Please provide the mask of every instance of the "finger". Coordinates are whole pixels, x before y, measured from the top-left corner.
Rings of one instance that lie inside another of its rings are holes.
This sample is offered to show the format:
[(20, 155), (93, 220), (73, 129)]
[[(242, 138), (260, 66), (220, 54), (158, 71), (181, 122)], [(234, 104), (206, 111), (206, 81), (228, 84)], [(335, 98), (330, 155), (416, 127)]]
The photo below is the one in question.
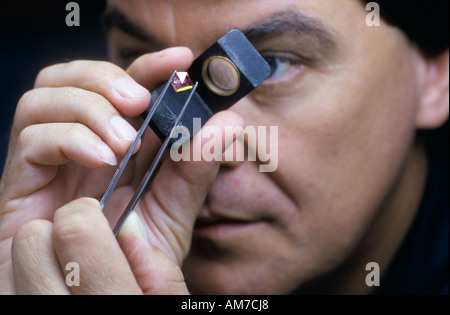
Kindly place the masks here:
[(48, 67), (42, 70), (39, 74), (35, 82), (35, 88), (48, 87), (76, 87), (102, 95), (107, 99), (124, 115), (128, 117), (134, 117), (145, 111), (150, 101), (150, 96), (149, 91), (137, 83), (121, 68), (109, 62), (89, 61), (75, 61), (67, 63), (59, 64)]
[(181, 71), (187, 70), (192, 63), (194, 59), (192, 51), (188, 48), (184, 47), (176, 47), (174, 48), (170, 48), (157, 53), (149, 54), (139, 57), (126, 71), (138, 82), (152, 91), (169, 79), (174, 70)]
[(43, 294), (47, 295), (52, 294), (71, 294), (66, 284), (64, 276), (62, 273), (52, 246), (52, 224), (48, 221), (39, 220), (28, 223), (19, 228), (14, 237), (12, 249), (12, 256), (16, 293), (21, 294)]
[(29, 126), (22, 131), (19, 135), (15, 155), (11, 160), (9, 168), (17, 170), (6, 185), (3, 192), (10, 200), (22, 196), (26, 196), (37, 189), (45, 186), (53, 180), (57, 171), (57, 167), (72, 161), (81, 165), (93, 168), (117, 164), (117, 159), (114, 153), (105, 142), (101, 140), (98, 136), (85, 126), (80, 124), (72, 124), (45, 124)]
[[(199, 134), (193, 138), (191, 151), (201, 151), (195, 154), (201, 155), (202, 150), (207, 146), (220, 149), (214, 154), (219, 158), (209, 162), (204, 160), (197, 162), (190, 160), (176, 163), (169, 159), (162, 167), (153, 184), (151, 193), (146, 196), (143, 204), (143, 219), (147, 223), (152, 244), (156, 245), (180, 265), (189, 251), (193, 227), (199, 212), (204, 203), (209, 188), (216, 177), (220, 166), (220, 159), (224, 151), (236, 138), (239, 134), (234, 133), (234, 128), (226, 127), (243, 126), (243, 118), (234, 112), (228, 111), (215, 115), (205, 126), (202, 132), (210, 127), (214, 126), (219, 135), (208, 139)], [(156, 237), (162, 234), (163, 238)], [(152, 238), (152, 234), (157, 236)]]
[(120, 114), (108, 100), (99, 94), (77, 88), (41, 88), (27, 92), (18, 103), (18, 107), (14, 125), (14, 131), (19, 132), (28, 126), (37, 124), (52, 123), (79, 123), (88, 127), (108, 143), (117, 155), (125, 155), (128, 148), (137, 136), (137, 132)]
[(43, 124), (30, 126), (23, 130), (19, 136), (18, 143), (18, 151), (22, 158), (28, 162), (39, 165), (55, 166), (64, 164), (69, 161), (73, 161), (84, 166), (93, 167), (99, 167), (107, 165), (117, 165), (117, 160), (115, 154), (103, 140), (91, 130), (82, 124), (74, 123), (56, 123), (54, 124)]
[(143, 225), (137, 213), (132, 212), (125, 222), (119, 234), (118, 240), (142, 291), (147, 295), (184, 295), (189, 294), (183, 275), (179, 266), (155, 246), (151, 246), (146, 239)]
[(12, 261), (9, 259), (1, 264), (0, 267), (0, 295), (15, 295), (16, 293), (15, 286), (14, 281), (15, 283), (12, 264)]
[(99, 202), (93, 199), (79, 199), (57, 210), (54, 216), (53, 245), (61, 267), (66, 266), (70, 261), (78, 264), (80, 272), (80, 286), (71, 288), (72, 293), (77, 294), (142, 294), (128, 263), (101, 210)]

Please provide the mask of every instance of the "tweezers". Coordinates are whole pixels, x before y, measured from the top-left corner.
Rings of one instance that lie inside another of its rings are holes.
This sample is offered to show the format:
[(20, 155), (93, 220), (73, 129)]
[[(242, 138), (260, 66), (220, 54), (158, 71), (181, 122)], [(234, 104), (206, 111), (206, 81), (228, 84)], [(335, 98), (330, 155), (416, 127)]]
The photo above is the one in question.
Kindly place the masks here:
[[(156, 102), (154, 104), (150, 110), (142, 126), (139, 131), (137, 136), (127, 153), (121, 162), (112, 179), (100, 202), (103, 211), (104, 210), (114, 191), (135, 150), (143, 136), (152, 119), (159, 107), (177, 72), (175, 71), (164, 87)], [(140, 199), (147, 188), (152, 182), (159, 168), (165, 153), (169, 147), (172, 137), (172, 133), (167, 136), (151, 164), (149, 169), (140, 183), (134, 195), (123, 212), (113, 229), (113, 233), (117, 237), (123, 224), (129, 215), (134, 209)], [(191, 92), (184, 104), (173, 125), (172, 131), (173, 130), (180, 125), (184, 115), (186, 112), (198, 86), (198, 81), (191, 90)]]

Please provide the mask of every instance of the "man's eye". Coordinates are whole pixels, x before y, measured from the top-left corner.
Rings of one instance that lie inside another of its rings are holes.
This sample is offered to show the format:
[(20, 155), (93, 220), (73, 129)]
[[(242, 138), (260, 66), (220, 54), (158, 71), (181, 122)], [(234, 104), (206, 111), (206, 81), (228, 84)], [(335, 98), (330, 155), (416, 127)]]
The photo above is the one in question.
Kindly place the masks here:
[(307, 62), (298, 57), (291, 54), (279, 53), (261, 53), (270, 66), (271, 68), (271, 72), (270, 76), (267, 81), (280, 81), (289, 80), (294, 78), (300, 73), (304, 66)]
[(265, 58), (271, 68), (271, 73), (269, 77), (271, 79), (278, 79), (284, 77), (289, 71), (292, 64), (289, 60), (275, 57), (270, 56), (272, 57), (267, 57)]

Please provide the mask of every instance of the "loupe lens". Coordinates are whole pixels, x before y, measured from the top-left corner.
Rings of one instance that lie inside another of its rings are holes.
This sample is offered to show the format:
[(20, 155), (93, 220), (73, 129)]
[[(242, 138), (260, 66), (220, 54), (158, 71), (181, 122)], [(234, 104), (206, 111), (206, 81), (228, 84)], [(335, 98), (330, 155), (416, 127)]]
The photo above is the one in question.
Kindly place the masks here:
[(238, 90), (240, 83), (240, 75), (239, 71), (235, 65), (228, 59), (223, 57), (212, 57), (205, 63), (203, 72), (204, 80), (210, 90), (215, 93), (222, 96), (228, 96), (234, 94)]

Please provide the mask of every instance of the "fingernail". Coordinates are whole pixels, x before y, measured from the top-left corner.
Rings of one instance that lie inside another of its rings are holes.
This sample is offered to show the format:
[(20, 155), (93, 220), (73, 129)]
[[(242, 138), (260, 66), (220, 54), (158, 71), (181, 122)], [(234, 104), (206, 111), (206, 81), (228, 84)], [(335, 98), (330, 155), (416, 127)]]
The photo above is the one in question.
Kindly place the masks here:
[(144, 239), (148, 242), (148, 234), (147, 234), (141, 219), (140, 218), (138, 214), (134, 211), (132, 211), (127, 218), (121, 228), (121, 229), (119, 233), (119, 237), (125, 237), (132, 234), (135, 234)]
[(122, 141), (134, 141), (138, 133), (137, 132), (126, 120), (121, 117), (117, 115), (116, 115), (111, 118), (110, 123), (112, 129), (117, 137)]
[(102, 161), (108, 164), (113, 166), (117, 165), (117, 159), (114, 153), (109, 147), (106, 143), (101, 140), (99, 140), (96, 145), (97, 150), (100, 157)]
[(148, 95), (149, 91), (134, 81), (132, 78), (128, 77), (123, 77), (118, 79), (114, 82), (113, 86), (115, 89), (122, 97), (127, 98), (140, 98)]

